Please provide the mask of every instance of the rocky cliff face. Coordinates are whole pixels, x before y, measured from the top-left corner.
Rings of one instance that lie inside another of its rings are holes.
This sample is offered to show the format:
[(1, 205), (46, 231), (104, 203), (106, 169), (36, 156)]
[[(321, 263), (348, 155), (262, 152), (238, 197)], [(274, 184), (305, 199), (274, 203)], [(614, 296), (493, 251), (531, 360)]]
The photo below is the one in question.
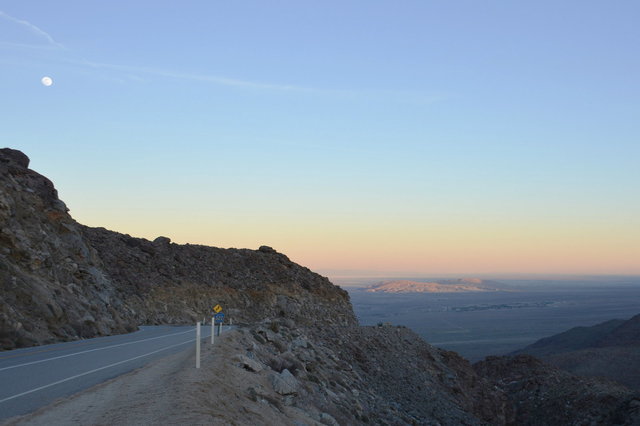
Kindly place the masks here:
[(0, 348), (7, 349), (70, 339), (130, 331), (136, 328), (136, 319), (124, 302), (119, 291), (105, 275), (102, 263), (94, 249), (82, 238), (81, 227), (68, 215), (66, 205), (58, 199), (56, 190), (50, 180), (27, 168), (30, 160), (18, 150), (2, 149), (0, 155), (0, 298)]
[(193, 323), (199, 318), (211, 315), (213, 306), (219, 303), (236, 322), (252, 322), (281, 317), (291, 319), (302, 326), (321, 322), (343, 326), (357, 324), (347, 292), (332, 284), (328, 279), (292, 262), (286, 256), (265, 245), (258, 250), (238, 249), (225, 249), (196, 245), (174, 245), (167, 238), (161, 237), (152, 242), (97, 228), (82, 227), (82, 235), (103, 261), (105, 273), (122, 291), (128, 306), (132, 308), (139, 321), (148, 324), (175, 323)]
[(0, 152), (0, 286), (0, 348), (5, 349), (131, 331), (139, 324), (190, 323), (211, 314), (211, 308), (220, 303), (236, 321), (253, 321), (281, 317), (290, 318), (304, 325), (326, 320), (335, 325), (355, 325), (356, 321), (347, 293), (324, 278), (292, 262), (285, 256), (268, 247), (262, 247), (256, 251), (173, 244), (166, 238), (161, 237), (152, 242), (99, 228), (89, 228), (74, 222), (49, 179), (28, 168), (29, 158), (19, 151), (3, 148)]

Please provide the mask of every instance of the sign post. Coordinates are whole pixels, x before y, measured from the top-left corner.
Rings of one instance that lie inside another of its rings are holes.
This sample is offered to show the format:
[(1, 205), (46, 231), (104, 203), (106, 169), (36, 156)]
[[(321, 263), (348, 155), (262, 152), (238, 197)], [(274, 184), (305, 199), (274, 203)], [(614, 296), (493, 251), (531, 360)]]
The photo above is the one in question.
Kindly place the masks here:
[(211, 345), (215, 344), (214, 343), (215, 327), (215, 320), (213, 316), (211, 319)]
[(225, 314), (221, 312), (214, 315), (214, 323), (215, 321), (218, 325), (218, 335), (220, 335), (222, 330), (221, 327), (222, 327), (222, 323), (224, 320), (224, 318)]

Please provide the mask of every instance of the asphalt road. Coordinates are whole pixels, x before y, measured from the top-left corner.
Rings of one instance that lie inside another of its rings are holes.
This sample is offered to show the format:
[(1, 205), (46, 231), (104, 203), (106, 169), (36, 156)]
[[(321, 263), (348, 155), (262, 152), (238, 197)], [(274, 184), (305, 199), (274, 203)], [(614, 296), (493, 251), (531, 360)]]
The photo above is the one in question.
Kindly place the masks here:
[[(154, 360), (195, 346), (196, 333), (195, 326), (141, 326), (139, 331), (129, 334), (104, 337), (0, 352), (0, 421), (18, 415), (29, 413), (58, 399), (71, 395), (95, 385), (138, 368)], [(202, 326), (202, 340), (210, 336), (211, 326)]]

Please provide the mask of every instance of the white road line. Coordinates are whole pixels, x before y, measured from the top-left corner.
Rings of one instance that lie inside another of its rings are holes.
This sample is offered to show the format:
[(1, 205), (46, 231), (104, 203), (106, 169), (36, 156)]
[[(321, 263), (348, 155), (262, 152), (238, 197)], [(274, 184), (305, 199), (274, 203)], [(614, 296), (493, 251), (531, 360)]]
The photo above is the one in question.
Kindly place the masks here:
[(21, 364), (0, 368), (0, 372), (7, 370), (31, 365), (54, 360), (73, 356), (97, 351), (118, 347), (129, 345), (162, 338), (193, 332), (196, 328), (182, 332), (176, 333), (150, 338), (129, 342), (113, 345), (105, 347), (93, 349), (88, 350), (60, 356), (29, 362)]
[(188, 341), (176, 344), (157, 350), (125, 360), (121, 361), (102, 367), (98, 368), (79, 374), (42, 386), (35, 388), (31, 390), (20, 393), (7, 398), (0, 400), (0, 404), (1, 403), (47, 388), (90, 374), (131, 361), (137, 359), (157, 353), (171, 348), (193, 342), (196, 339), (190, 339)]

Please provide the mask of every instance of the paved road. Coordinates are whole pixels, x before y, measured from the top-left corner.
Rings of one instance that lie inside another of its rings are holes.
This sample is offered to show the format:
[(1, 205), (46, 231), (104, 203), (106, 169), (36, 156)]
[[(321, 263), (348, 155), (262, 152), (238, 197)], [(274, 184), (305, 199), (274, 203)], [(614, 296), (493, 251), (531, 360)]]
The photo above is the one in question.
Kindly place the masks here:
[[(130, 334), (113, 336), (0, 352), (0, 421), (16, 415), (26, 414), (50, 403), (56, 399), (70, 395), (140, 367), (154, 360), (195, 346), (196, 331), (194, 326), (141, 326), (139, 331)], [(210, 325), (202, 327), (202, 339), (210, 337)]]

